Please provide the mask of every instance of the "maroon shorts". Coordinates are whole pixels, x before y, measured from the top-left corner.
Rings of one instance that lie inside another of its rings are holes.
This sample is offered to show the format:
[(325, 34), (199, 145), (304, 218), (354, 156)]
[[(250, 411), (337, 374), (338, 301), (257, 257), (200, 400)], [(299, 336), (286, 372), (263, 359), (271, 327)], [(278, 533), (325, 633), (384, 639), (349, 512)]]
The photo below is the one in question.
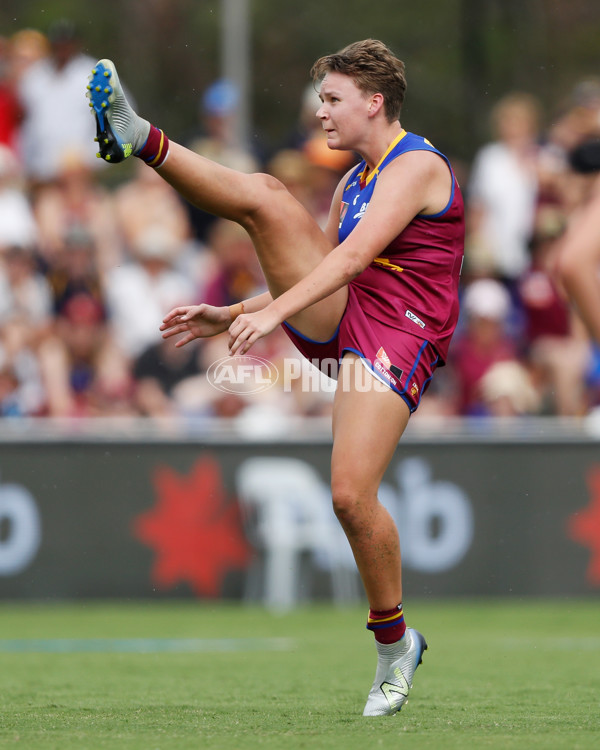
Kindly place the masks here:
[(359, 303), (355, 292), (350, 284), (348, 304), (335, 334), (329, 341), (319, 342), (309, 339), (287, 323), (283, 323), (283, 328), (298, 350), (313, 364), (331, 377), (336, 377), (339, 363), (346, 352), (352, 352), (360, 356), (365, 366), (379, 379), (402, 397), (412, 412), (416, 410), (439, 362), (439, 357), (434, 347), (429, 341), (389, 326), (373, 318), (366, 316)]

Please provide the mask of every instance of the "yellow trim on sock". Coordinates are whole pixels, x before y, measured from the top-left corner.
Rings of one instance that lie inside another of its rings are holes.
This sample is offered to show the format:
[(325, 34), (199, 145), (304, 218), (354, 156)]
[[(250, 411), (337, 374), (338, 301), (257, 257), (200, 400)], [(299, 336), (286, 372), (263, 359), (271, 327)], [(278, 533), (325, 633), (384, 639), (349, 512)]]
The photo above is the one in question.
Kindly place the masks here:
[(162, 155), (162, 153), (164, 142), (164, 133), (161, 129), (161, 138), (158, 152), (155, 158), (150, 162), (148, 162), (148, 165), (152, 167), (153, 166), (159, 161)]
[(398, 619), (403, 616), (403, 610), (401, 609), (396, 613), (388, 617), (384, 618), (376, 618), (368, 617), (368, 623), (381, 623), (388, 622), (393, 620)]

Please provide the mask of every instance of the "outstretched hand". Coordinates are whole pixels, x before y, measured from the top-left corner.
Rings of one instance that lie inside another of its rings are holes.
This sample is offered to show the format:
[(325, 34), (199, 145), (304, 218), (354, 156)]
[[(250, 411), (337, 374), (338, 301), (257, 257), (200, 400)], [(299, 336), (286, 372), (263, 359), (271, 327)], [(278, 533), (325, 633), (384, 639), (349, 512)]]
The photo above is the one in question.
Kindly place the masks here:
[(175, 343), (175, 347), (181, 347), (197, 338), (204, 338), (214, 336), (227, 330), (231, 323), (231, 317), (228, 307), (217, 307), (205, 304), (176, 307), (166, 315), (160, 328), (163, 332), (162, 337), (165, 339), (182, 333), (187, 334)]
[(229, 328), (229, 351), (232, 356), (236, 354), (241, 355), (245, 354), (258, 339), (267, 335), (277, 328), (282, 322), (278, 315), (273, 311), (271, 305), (257, 312), (239, 315)]

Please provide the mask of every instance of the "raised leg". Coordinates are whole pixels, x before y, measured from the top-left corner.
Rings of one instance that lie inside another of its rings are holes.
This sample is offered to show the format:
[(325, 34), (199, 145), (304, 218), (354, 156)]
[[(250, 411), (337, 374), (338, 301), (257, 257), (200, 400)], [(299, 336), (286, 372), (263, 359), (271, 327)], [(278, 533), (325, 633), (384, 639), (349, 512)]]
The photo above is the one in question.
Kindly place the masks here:
[[(314, 219), (277, 179), (267, 174), (245, 174), (219, 165), (175, 143), (171, 143), (168, 160), (157, 172), (190, 202), (206, 211), (241, 224), (248, 232), (253, 242), (271, 294), (276, 297), (301, 280), (318, 265), (325, 255), (332, 249), (332, 245)], [(316, 340), (326, 340), (333, 336), (346, 305), (348, 291), (344, 288), (293, 317), (289, 322), (304, 334)]]
[[(332, 244), (306, 210), (279, 181), (269, 175), (259, 174), (249, 175), (229, 169), (202, 157), (178, 144), (169, 142), (165, 135), (136, 114), (125, 97), (116, 69), (112, 61), (105, 59), (98, 62), (90, 75), (87, 94), (96, 120), (100, 156), (109, 162), (118, 163), (134, 154), (156, 168), (159, 174), (191, 203), (215, 215), (238, 222), (247, 230), (253, 242), (271, 294), (278, 296), (306, 277), (332, 248)], [(346, 306), (348, 291), (344, 288), (290, 318), (289, 322), (305, 335), (316, 340), (327, 340), (333, 335)]]

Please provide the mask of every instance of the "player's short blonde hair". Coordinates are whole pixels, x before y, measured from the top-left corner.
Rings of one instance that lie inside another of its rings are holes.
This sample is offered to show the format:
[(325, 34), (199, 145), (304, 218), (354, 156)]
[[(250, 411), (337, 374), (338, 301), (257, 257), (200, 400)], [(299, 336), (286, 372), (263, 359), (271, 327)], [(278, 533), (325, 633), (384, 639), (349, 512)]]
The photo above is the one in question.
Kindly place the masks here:
[(337, 72), (351, 77), (360, 90), (367, 94), (381, 93), (384, 98), (384, 110), (388, 121), (399, 120), (406, 89), (405, 66), (403, 61), (399, 60), (383, 42), (372, 39), (367, 39), (349, 45), (336, 53), (319, 58), (312, 67), (311, 74), (314, 82), (318, 83), (330, 72)]

